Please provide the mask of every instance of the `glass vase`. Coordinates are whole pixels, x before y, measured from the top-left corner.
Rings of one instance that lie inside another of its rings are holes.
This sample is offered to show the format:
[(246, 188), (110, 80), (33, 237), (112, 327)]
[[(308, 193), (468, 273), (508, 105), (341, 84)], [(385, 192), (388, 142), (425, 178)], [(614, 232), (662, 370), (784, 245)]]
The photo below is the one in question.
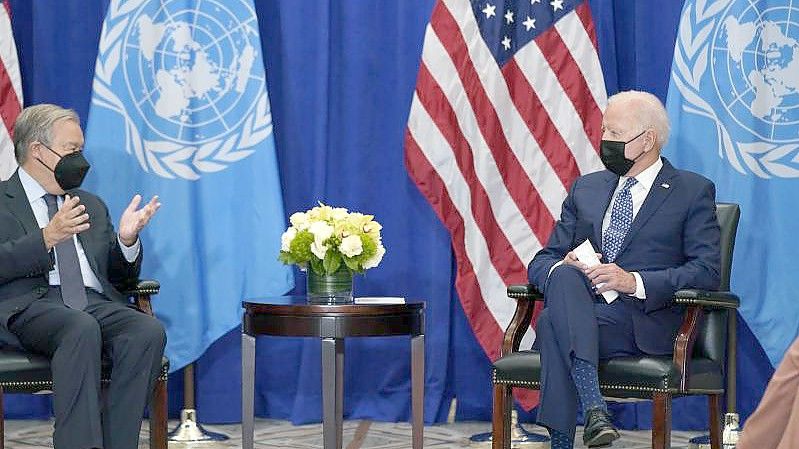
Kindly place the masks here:
[(307, 271), (307, 293), (308, 301), (312, 303), (333, 304), (346, 304), (353, 303), (353, 273), (344, 266), (332, 274), (319, 275), (309, 267)]

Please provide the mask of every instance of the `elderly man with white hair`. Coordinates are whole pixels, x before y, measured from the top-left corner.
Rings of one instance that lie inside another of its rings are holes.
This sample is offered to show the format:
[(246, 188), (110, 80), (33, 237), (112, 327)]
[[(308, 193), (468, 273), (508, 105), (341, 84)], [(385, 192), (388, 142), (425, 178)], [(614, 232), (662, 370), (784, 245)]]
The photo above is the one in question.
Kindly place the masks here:
[[(683, 308), (671, 303), (673, 293), (682, 288), (717, 289), (720, 281), (720, 231), (715, 212), (715, 188), (712, 182), (697, 174), (674, 168), (660, 153), (668, 137), (669, 125), (666, 111), (657, 97), (644, 92), (628, 91), (611, 96), (603, 118), (600, 151), (605, 170), (586, 175), (575, 180), (563, 205), (561, 215), (546, 247), (537, 254), (528, 266), (528, 280), (544, 292), (546, 305), (538, 319), (536, 347), (540, 350), (542, 362), (542, 383), (538, 422), (550, 430), (553, 449), (573, 448), (578, 400), (585, 414), (584, 443), (590, 447), (609, 445), (620, 436), (609, 418), (606, 404), (600, 393), (597, 372), (598, 360), (619, 356), (671, 354), (673, 341), (682, 320)], [(574, 250), (588, 239), (600, 259), (597, 265), (587, 265), (584, 257), (578, 258)]]
[[(78, 116), (74, 111), (50, 104), (28, 106), (19, 114), (14, 127), (15, 156), (20, 166), (8, 181), (0, 182), (0, 333), (10, 331), (24, 348), (49, 358), (53, 382), (55, 427), (53, 438), (54, 449), (137, 449), (142, 415), (153, 384), (160, 374), (166, 336), (163, 325), (152, 317), (132, 308), (120, 289), (138, 279), (144, 250), (138, 236), (161, 205), (156, 196), (141, 208), (141, 195), (136, 195), (120, 217), (118, 231), (114, 229), (106, 206), (100, 198), (80, 187), (90, 167), (83, 155), (84, 139)], [(111, 363), (111, 383), (101, 393), (101, 368), (103, 358)]]

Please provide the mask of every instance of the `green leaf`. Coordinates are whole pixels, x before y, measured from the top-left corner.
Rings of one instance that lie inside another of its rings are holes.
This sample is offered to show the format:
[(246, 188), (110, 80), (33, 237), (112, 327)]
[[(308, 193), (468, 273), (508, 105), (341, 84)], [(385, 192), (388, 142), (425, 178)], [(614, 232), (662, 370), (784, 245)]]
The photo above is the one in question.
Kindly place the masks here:
[(316, 258), (312, 258), (310, 261), (310, 268), (308, 269), (311, 269), (316, 273), (320, 275), (324, 275), (325, 273), (323, 263), (322, 261)]
[(361, 270), (359, 262), (354, 258), (353, 259), (347, 258), (343, 258), (345, 264), (351, 271), (356, 272), (360, 272), (363, 270)]
[(336, 272), (339, 268), (341, 266), (342, 258), (337, 252), (331, 251), (327, 251), (325, 258), (323, 262), (324, 269), (327, 274), (332, 274)]

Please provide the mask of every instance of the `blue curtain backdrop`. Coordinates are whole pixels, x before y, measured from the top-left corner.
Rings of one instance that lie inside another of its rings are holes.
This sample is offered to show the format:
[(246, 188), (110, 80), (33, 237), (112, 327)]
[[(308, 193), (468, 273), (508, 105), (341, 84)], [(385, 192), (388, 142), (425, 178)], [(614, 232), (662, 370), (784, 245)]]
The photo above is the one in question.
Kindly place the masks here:
[[(453, 263), (448, 236), (405, 172), (403, 161), (403, 134), (416, 77), (424, 32), (434, 1), (336, 0), (256, 0), (274, 122), (286, 213), (307, 209), (319, 201), (375, 215), (384, 226), (384, 239), (388, 252), (381, 266), (356, 279), (357, 294), (402, 296), (427, 300), (426, 421), (445, 420), (452, 397), (458, 398), (457, 419), (489, 420), (491, 405), (490, 363), (475, 340), (452, 287)], [(108, 0), (11, 0), (14, 30), (20, 58), (26, 104), (51, 102), (74, 108), (86, 122), (99, 34)], [(681, 1), (637, 0), (591, 0), (608, 93), (631, 88), (649, 90), (665, 100)], [(350, 419), (407, 420), (409, 416), (409, 341), (399, 338), (353, 339), (346, 342), (345, 416)], [(318, 340), (263, 338), (258, 343), (256, 412), (261, 416), (286, 419), (299, 423), (321, 420), (320, 349)], [(240, 420), (240, 355), (238, 331), (234, 330), (214, 344), (197, 363), (198, 412), (202, 421), (233, 422)], [(746, 416), (756, 404), (773, 369), (743, 321), (739, 331), (739, 410)], [(684, 429), (702, 429), (707, 424), (704, 401), (678, 400), (674, 408), (674, 426)], [(49, 398), (16, 395), (7, 400), (6, 417), (41, 417), (49, 415)], [(618, 407), (615, 412), (626, 428), (649, 427), (651, 412), (647, 405)], [(179, 373), (170, 378), (170, 409), (173, 414), (180, 410), (182, 385)], [(304, 283), (303, 273), (296, 273), (300, 292)]]

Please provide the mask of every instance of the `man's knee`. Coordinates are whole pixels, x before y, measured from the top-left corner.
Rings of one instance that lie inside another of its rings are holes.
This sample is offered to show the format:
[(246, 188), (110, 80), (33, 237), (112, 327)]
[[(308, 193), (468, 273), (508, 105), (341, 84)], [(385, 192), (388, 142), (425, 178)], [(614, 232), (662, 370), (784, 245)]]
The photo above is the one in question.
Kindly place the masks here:
[(66, 341), (78, 344), (100, 348), (102, 343), (102, 337), (100, 325), (94, 317), (86, 313), (76, 313), (71, 315), (65, 324), (63, 329), (64, 335), (62, 342)]
[(574, 266), (566, 264), (562, 264), (554, 269), (550, 275), (545, 288), (545, 295), (547, 298), (553, 294), (566, 294), (571, 297), (574, 293), (582, 294), (587, 293), (593, 298), (592, 285), (582, 270)]
[(60, 347), (68, 347), (72, 355), (78, 359), (87, 357), (91, 354), (95, 354), (99, 355), (103, 345), (103, 337), (100, 329), (100, 325), (95, 318), (87, 313), (76, 313), (71, 316), (65, 324), (62, 331), (62, 337), (57, 345)]
[(563, 282), (573, 283), (575, 282), (584, 283), (587, 279), (582, 270), (572, 265), (564, 263), (553, 269), (549, 276), (549, 282), (550, 286), (554, 282), (558, 283)]
[(145, 315), (141, 319), (137, 321), (135, 326), (130, 331), (132, 337), (135, 343), (142, 346), (162, 351), (166, 343), (166, 333), (163, 324), (155, 318), (150, 316)]

